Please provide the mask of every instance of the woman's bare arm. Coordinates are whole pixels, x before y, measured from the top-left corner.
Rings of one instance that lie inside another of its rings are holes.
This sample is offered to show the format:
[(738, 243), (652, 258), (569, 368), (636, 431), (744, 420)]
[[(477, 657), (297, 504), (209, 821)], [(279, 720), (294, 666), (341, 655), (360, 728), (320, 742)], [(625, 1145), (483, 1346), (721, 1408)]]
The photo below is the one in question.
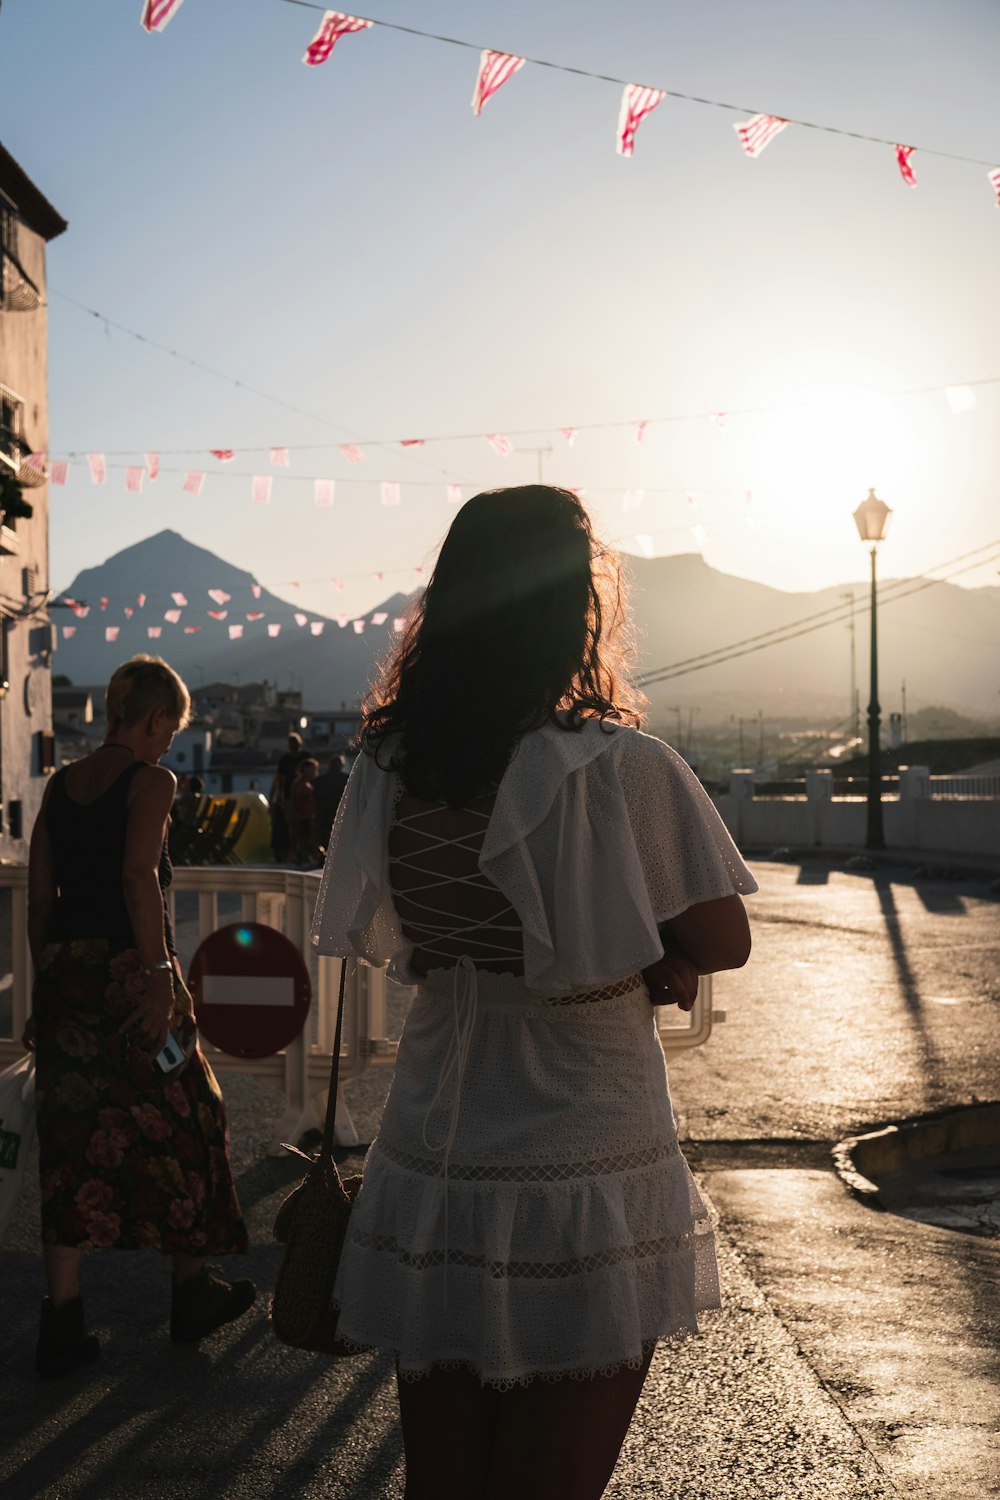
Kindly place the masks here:
[(46, 814), (49, 790), (47, 785), (32, 832), (29, 849), (28, 899), (28, 932), (30, 952), (35, 969), (39, 967), (41, 954), (48, 940), (48, 933), (56, 898), (56, 889), (52, 850), (47, 827)]
[(737, 893), (724, 897), (697, 903), (663, 925), (660, 930), (667, 954), (673, 944), (687, 957), (700, 975), (743, 967), (751, 953), (751, 935), (743, 900)]
[(169, 958), (166, 942), (163, 903), (158, 876), (158, 868), (169, 815), (176, 789), (176, 779), (171, 771), (157, 765), (144, 768), (135, 777), (130, 798), (124, 863), (122, 873), (124, 897), (138, 953), (149, 972), (145, 994), (121, 1030), (137, 1029), (154, 1051), (159, 1051), (165, 1041), (173, 1008), (173, 969), (157, 969), (153, 966)]

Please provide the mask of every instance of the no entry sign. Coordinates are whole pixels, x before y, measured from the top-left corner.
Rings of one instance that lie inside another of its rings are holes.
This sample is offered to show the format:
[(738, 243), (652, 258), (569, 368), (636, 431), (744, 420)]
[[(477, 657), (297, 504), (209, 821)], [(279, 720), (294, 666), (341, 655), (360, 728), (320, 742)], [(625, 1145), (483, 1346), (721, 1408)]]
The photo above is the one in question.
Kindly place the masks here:
[(311, 1000), (311, 984), (307, 967), (295, 945), (277, 930), (253, 921), (221, 927), (202, 942), (191, 961), (188, 983), (194, 998), (198, 1028), (211, 1044), (230, 1055), (247, 1058), (271, 1056), (293, 1041), (304, 1027)]

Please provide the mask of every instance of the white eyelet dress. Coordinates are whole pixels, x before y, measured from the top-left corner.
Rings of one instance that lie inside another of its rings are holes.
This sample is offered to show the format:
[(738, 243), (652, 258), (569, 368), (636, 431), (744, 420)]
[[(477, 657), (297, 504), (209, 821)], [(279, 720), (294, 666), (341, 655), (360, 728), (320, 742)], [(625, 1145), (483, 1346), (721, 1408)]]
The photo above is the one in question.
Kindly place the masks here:
[(358, 759), (338, 811), (314, 919), (313, 942), (318, 952), (359, 957), (415, 988), (378, 1137), (367, 1155), (334, 1290), (341, 1336), (351, 1344), (394, 1351), (403, 1378), (441, 1367), (467, 1366), (494, 1387), (637, 1367), (658, 1339), (697, 1328), (697, 1313), (720, 1305), (714, 1244), (704, 1205), (678, 1146), (664, 1063), (647, 991), (636, 973), (663, 955), (657, 926), (699, 902), (757, 888), (706, 793), (684, 762), (662, 742), (632, 729), (589, 723), (577, 733), (550, 726), (523, 736), (499, 786), (477, 862), (482, 875), (506, 897), (522, 926), (524, 978), (476, 969), (484, 935), (469, 932), (469, 953), (417, 981), (407, 966), (412, 946), (403, 935), (390, 888), (388, 844), (398, 786), (390, 742)]

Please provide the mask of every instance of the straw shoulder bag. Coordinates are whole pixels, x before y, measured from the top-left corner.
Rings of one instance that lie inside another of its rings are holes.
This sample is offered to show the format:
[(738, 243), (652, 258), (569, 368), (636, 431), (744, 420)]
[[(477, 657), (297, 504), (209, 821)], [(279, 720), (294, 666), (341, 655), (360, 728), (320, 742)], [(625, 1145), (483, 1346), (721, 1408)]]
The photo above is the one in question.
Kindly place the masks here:
[(271, 1302), (271, 1319), (276, 1338), (291, 1346), (341, 1358), (358, 1351), (341, 1343), (337, 1329), (337, 1311), (332, 1305), (332, 1293), (354, 1200), (362, 1181), (360, 1175), (342, 1179), (333, 1158), (334, 1131), (347, 959), (342, 960), (336, 1029), (332, 1052), (331, 1075), (323, 1139), (317, 1158), (307, 1157), (294, 1146), (282, 1144), (310, 1163), (309, 1171), (280, 1205), (274, 1224), (274, 1238), (285, 1247)]

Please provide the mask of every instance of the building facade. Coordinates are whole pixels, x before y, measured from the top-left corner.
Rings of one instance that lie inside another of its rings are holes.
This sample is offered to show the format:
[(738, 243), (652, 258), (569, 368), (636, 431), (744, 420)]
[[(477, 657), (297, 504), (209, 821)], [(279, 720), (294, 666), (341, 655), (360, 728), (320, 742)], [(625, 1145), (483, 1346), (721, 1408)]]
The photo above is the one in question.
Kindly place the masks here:
[(23, 862), (48, 775), (55, 767), (50, 675), (56, 635), (49, 617), (50, 584), (49, 571), (47, 456), (49, 447), (47, 381), (46, 244), (65, 230), (67, 224), (0, 144), (0, 508), (3, 512), (0, 528), (0, 859)]

